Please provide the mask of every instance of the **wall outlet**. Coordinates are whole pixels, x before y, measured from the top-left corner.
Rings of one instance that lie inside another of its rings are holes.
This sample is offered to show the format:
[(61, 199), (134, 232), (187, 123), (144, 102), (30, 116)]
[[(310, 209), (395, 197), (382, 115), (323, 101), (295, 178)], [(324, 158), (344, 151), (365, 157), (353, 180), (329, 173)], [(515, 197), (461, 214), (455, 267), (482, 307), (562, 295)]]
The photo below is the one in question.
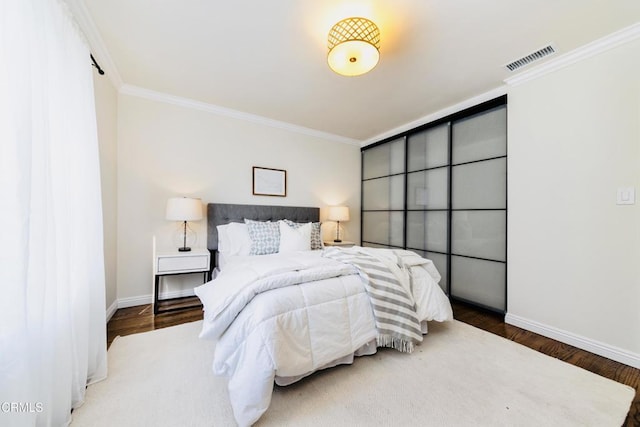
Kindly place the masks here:
[(617, 189), (617, 205), (631, 205), (635, 204), (635, 187), (622, 187)]

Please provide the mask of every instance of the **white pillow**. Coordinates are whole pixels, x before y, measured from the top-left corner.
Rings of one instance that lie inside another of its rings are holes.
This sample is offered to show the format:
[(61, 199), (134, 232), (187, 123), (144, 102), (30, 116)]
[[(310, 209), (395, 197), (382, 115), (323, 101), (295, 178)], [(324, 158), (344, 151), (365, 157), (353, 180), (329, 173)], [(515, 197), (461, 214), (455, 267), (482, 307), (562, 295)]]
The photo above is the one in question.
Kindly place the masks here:
[(279, 252), (282, 253), (297, 251), (306, 251), (311, 250), (311, 230), (312, 224), (310, 223), (295, 228), (288, 225), (283, 221), (279, 221), (280, 235)]
[(248, 232), (247, 225), (243, 223), (233, 223), (217, 226), (218, 236), (218, 252), (226, 257), (241, 255), (250, 255), (251, 247), (252, 242)]
[[(311, 250), (322, 249), (324, 246), (322, 238), (321, 223), (319, 222), (313, 222), (311, 226)], [(288, 225), (294, 228), (297, 228), (305, 224), (302, 223), (297, 223), (287, 219), (282, 220)]]

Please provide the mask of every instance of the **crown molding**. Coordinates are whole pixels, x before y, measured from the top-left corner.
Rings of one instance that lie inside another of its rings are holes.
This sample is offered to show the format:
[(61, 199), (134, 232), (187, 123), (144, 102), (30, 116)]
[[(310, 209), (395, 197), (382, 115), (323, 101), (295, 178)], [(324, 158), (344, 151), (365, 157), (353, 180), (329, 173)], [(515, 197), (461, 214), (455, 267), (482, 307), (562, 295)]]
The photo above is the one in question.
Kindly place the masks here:
[(300, 126), (264, 117), (203, 102), (155, 91), (134, 85), (125, 84), (120, 87), (119, 92), (123, 94), (198, 110), (207, 112), (221, 116), (246, 121), (292, 132), (331, 141), (353, 145), (360, 146), (361, 141), (354, 139), (313, 129)]
[(359, 140), (287, 123), (252, 114), (226, 108), (215, 105), (154, 91), (133, 85), (125, 84), (117, 69), (95, 24), (83, 0), (69, 0), (68, 4), (78, 24), (85, 36), (90, 46), (94, 56), (103, 69), (113, 85), (120, 93), (199, 110), (223, 116), (260, 124), (326, 140), (360, 146), (361, 141)]
[(392, 129), (379, 134), (364, 141), (360, 146), (363, 147), (382, 140), (402, 133), (452, 114), (506, 94), (507, 92), (507, 87), (503, 85), (483, 93), (425, 116)]
[(85, 36), (88, 42), (93, 55), (102, 68), (114, 87), (118, 90), (122, 87), (124, 83), (117, 68), (114, 63), (98, 30), (83, 0), (72, 0), (67, 3), (78, 25)]
[(640, 22), (625, 28), (624, 28), (609, 35), (594, 41), (548, 61), (542, 64), (504, 80), (505, 83), (510, 86), (516, 86), (553, 72), (616, 47), (634, 40), (640, 37)]

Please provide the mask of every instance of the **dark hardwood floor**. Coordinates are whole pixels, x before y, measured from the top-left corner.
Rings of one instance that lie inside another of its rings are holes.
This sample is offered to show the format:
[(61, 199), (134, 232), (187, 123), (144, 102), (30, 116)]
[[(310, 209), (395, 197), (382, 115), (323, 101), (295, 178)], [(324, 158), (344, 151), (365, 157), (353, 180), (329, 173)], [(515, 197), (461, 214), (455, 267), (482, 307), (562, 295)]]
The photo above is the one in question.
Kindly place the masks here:
[[(168, 327), (203, 319), (203, 313), (201, 307), (197, 307), (183, 310), (163, 313), (154, 316), (153, 311), (153, 306), (150, 304), (120, 309), (119, 308), (109, 321), (107, 325), (107, 345), (110, 346), (116, 336), (123, 336)], [(179, 303), (187, 303), (186, 298)], [(193, 297), (192, 301), (197, 299), (197, 297)]]
[[(640, 426), (640, 370), (628, 366), (574, 347), (504, 323), (503, 316), (485, 311), (461, 303), (453, 303), (454, 317), (458, 320), (524, 345), (548, 355), (590, 371), (602, 376), (633, 387), (637, 392), (624, 426), (629, 427)], [(109, 346), (117, 335), (121, 336), (163, 328), (202, 319), (202, 312), (200, 308), (194, 308), (154, 315), (151, 305), (145, 305), (122, 309), (118, 309), (107, 325), (107, 340)]]

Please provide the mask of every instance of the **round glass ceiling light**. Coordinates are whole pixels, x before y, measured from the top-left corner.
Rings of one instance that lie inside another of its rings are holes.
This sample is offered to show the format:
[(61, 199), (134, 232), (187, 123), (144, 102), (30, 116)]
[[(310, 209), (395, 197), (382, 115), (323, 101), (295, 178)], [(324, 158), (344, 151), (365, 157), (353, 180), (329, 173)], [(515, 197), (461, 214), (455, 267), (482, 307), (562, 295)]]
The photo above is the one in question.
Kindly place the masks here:
[(376, 24), (366, 18), (352, 17), (341, 20), (333, 26), (328, 36), (328, 63), (331, 69), (340, 75), (349, 76), (356, 76), (364, 74), (374, 68), (379, 60), (380, 33)]

